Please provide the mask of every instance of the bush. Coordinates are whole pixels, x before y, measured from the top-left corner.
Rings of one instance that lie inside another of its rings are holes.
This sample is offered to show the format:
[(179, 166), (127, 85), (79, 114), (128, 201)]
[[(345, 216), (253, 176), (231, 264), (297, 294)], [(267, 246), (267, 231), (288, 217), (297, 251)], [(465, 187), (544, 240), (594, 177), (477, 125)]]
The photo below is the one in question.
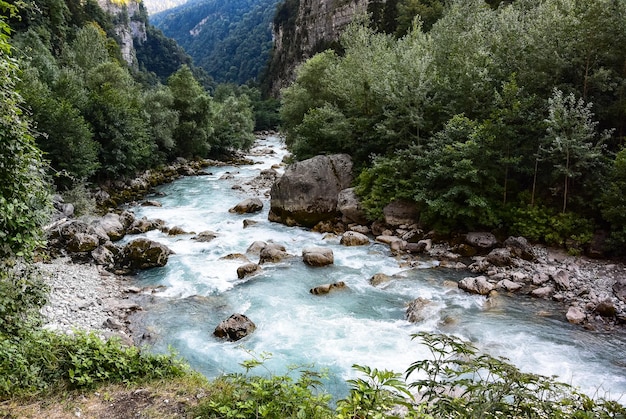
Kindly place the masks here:
[[(246, 369), (246, 374), (229, 374), (219, 378), (214, 383), (216, 393), (206, 401), (200, 404), (194, 412), (194, 417), (211, 418), (305, 418), (310, 419), (331, 417), (331, 411), (328, 405), (331, 396), (323, 393), (317, 394), (316, 389), (321, 383), (319, 374), (308, 370), (301, 370), (299, 376), (295, 379), (289, 375), (262, 377), (264, 376), (249, 376), (248, 372), (252, 369), (262, 365), (269, 355), (263, 353), (260, 359), (255, 359), (241, 363)], [(295, 367), (291, 372), (299, 369)]]
[(79, 332), (72, 336), (56, 334), (45, 330), (33, 330), (20, 336), (0, 335), (0, 399), (37, 393), (48, 390), (91, 388), (104, 383), (122, 383), (131, 384), (159, 378), (182, 376), (190, 371), (188, 367), (172, 355), (157, 355), (143, 352), (138, 348), (125, 346), (117, 337), (105, 341), (92, 333)]

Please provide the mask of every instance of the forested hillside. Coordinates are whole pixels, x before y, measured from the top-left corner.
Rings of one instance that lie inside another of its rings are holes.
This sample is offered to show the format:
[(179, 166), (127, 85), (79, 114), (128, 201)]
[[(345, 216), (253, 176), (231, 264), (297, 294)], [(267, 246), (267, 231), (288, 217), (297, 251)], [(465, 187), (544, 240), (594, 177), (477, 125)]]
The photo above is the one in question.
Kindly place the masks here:
[(271, 24), (278, 0), (194, 0), (179, 7), (154, 15), (151, 19), (154, 25), (163, 31), (165, 35), (174, 39), (193, 57), (195, 64), (203, 69), (218, 82), (229, 82), (243, 84), (249, 81), (256, 81), (264, 69), (272, 47)]
[(609, 0), (580, 1), (576, 0), (519, 0), (494, 7), (481, 0), (459, 0), (450, 2), (417, 1), (422, 7), (439, 5), (439, 16), (425, 24), (418, 22), (406, 35), (375, 32), (371, 25), (354, 25), (341, 37), (340, 54), (328, 50), (313, 57), (299, 69), (296, 82), (283, 92), (282, 118), (288, 144), (299, 160), (321, 153), (349, 152), (362, 170), (357, 187), (372, 217), (380, 217), (383, 206), (395, 199), (411, 200), (420, 206), (423, 225), (446, 231), (482, 228), (526, 236), (532, 240), (567, 246), (573, 253), (588, 249), (595, 232), (609, 232), (610, 238), (605, 245), (620, 253), (626, 240), (625, 153), (622, 149), (626, 119), (626, 3)]
[[(213, 99), (198, 80), (189, 66), (190, 60), (178, 46), (155, 29), (148, 26), (146, 40), (137, 39), (139, 63), (137, 68), (130, 67), (121, 57), (117, 26), (125, 24), (124, 4), (112, 12), (104, 12), (95, 0), (33, 0), (22, 3), (9, 23), (14, 29), (11, 40), (21, 71), (21, 78), (16, 86), (32, 119), (37, 144), (50, 164), (55, 184), (62, 190), (88, 182), (118, 179), (178, 157), (205, 157), (222, 154), (251, 144), (253, 124), (249, 98), (244, 95), (223, 95), (219, 101)], [(218, 128), (225, 120), (240, 117), (244, 120), (237, 132)]]

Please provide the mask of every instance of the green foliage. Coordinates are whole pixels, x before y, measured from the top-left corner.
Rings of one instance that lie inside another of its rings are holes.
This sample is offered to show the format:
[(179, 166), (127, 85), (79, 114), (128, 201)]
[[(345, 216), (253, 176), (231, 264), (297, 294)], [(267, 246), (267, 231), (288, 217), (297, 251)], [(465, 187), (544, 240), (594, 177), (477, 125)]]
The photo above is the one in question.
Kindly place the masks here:
[[(329, 418), (331, 410), (328, 406), (331, 397), (325, 393), (317, 394), (316, 390), (321, 384), (319, 374), (306, 370), (302, 370), (294, 367), (287, 375), (265, 377), (248, 375), (250, 370), (263, 365), (269, 354), (262, 354), (261, 357), (246, 361), (242, 365), (246, 370), (246, 374), (231, 374), (218, 378), (214, 384), (219, 391), (208, 400), (200, 404), (194, 412), (195, 417), (212, 418), (239, 418), (243, 419), (264, 418)], [(294, 378), (290, 375), (297, 371), (300, 375)]]
[(179, 122), (173, 134), (176, 146), (175, 152), (177, 156), (187, 157), (206, 157), (210, 151), (211, 145), (209, 141), (214, 129), (212, 125), (212, 102), (211, 98), (194, 77), (189, 67), (183, 66), (167, 80), (173, 97), (173, 110), (178, 113)]
[(194, 63), (203, 69), (219, 83), (231, 82), (241, 84), (258, 79), (266, 64), (272, 45), (271, 24), (278, 0), (232, 0), (227, 2), (212, 0), (204, 0), (188, 3), (152, 16), (152, 22), (167, 36), (177, 41), (193, 59)]
[(77, 333), (73, 335), (61, 335), (41, 330), (33, 330), (24, 336), (0, 335), (0, 399), (14, 396), (34, 394), (44, 391), (79, 388), (92, 388), (103, 383), (121, 383), (132, 384), (159, 378), (175, 377), (190, 373), (188, 367), (171, 354), (167, 355), (156, 355), (143, 352), (138, 348), (126, 346), (116, 337), (105, 341), (93, 334)]
[[(8, 27), (0, 15), (0, 260), (16, 255), (30, 257), (35, 249), (43, 243), (41, 227), (46, 220), (50, 208), (49, 189), (44, 172), (45, 168), (40, 150), (36, 147), (28, 119), (23, 115), (21, 97), (15, 90), (18, 78), (18, 66), (15, 60), (10, 56), (11, 48), (8, 42)], [(1, 2), (2, 10), (13, 10), (6, 3)]]
[(26, 331), (38, 326), (40, 321), (39, 309), (45, 304), (47, 296), (47, 288), (34, 268), (21, 259), (13, 260), (0, 260), (0, 335), (13, 335), (20, 336)]
[(427, 418), (427, 415), (419, 415), (399, 416), (391, 413), (392, 409), (401, 406), (412, 408), (410, 401), (413, 397), (402, 378), (401, 374), (386, 370), (380, 370), (358, 365), (353, 365), (353, 369), (365, 375), (365, 379), (361, 378), (353, 379), (347, 381), (351, 388), (347, 398), (340, 400), (337, 405), (337, 419), (380, 418), (392, 419), (403, 417), (414, 417)]
[(252, 145), (255, 138), (253, 134), (254, 124), (254, 120), (250, 101), (246, 95), (238, 96), (230, 95), (222, 101), (214, 103), (213, 119), (214, 127), (214, 132), (211, 138), (211, 149), (213, 153), (229, 154), (236, 150), (248, 150)]
[(510, 233), (514, 235), (521, 235), (532, 241), (545, 243), (554, 246), (578, 248), (589, 243), (593, 236), (593, 222), (571, 212), (562, 213), (541, 205), (529, 206), (520, 205), (519, 207), (512, 208), (505, 216)]
[(566, 384), (555, 381), (554, 378), (522, 372), (503, 358), (496, 358), (486, 354), (480, 354), (472, 344), (451, 336), (435, 335), (423, 332), (416, 335), (428, 348), (433, 357), (415, 362), (407, 369), (407, 379), (414, 375), (419, 377), (408, 385), (419, 391), (428, 407), (427, 411), (435, 417), (460, 418), (602, 418), (619, 417), (626, 413), (624, 407), (610, 401), (592, 399)]
[(622, 149), (616, 155), (609, 177), (609, 183), (601, 198), (601, 209), (603, 217), (611, 225), (611, 231), (610, 244), (614, 251), (624, 247), (626, 243), (626, 194), (623, 192), (626, 191), (626, 149)]

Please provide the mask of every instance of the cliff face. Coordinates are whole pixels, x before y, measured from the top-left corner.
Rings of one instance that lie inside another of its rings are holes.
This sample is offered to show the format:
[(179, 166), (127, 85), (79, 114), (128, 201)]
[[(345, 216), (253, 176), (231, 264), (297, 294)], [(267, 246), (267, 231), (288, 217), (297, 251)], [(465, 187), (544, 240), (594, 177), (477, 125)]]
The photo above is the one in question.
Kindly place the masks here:
[(272, 96), (278, 96), (280, 89), (294, 80), (297, 66), (316, 53), (337, 45), (341, 32), (356, 16), (366, 13), (373, 0), (286, 0), (278, 8), (273, 27), (274, 47), (266, 78), (266, 83)]
[(130, 67), (136, 68), (138, 63), (135, 48), (136, 43), (145, 42), (147, 38), (146, 27), (146, 14), (141, 0), (98, 0), (98, 3), (103, 10), (114, 17), (115, 27), (115, 31), (119, 39), (122, 55), (124, 59)]

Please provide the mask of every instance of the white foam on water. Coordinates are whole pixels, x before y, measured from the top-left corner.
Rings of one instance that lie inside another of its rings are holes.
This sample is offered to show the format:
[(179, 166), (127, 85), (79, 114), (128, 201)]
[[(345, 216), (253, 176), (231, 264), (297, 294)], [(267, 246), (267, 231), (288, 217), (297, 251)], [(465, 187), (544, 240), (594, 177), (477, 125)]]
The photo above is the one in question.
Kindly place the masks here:
[[(267, 221), (268, 199), (262, 196), (265, 207), (261, 213), (240, 215), (229, 213), (228, 209), (247, 197), (243, 192), (231, 189), (232, 185), (251, 179), (261, 170), (280, 162), (285, 153), (283, 148), (277, 154), (252, 157), (264, 163), (242, 168), (224, 167), (207, 169), (213, 175), (182, 179), (159, 189), (168, 195), (155, 198), (163, 207), (132, 207), (136, 215), (164, 219), (168, 226), (177, 225), (188, 231), (214, 230), (219, 236), (209, 243), (196, 243), (188, 235), (171, 237), (156, 230), (143, 235), (163, 243), (176, 252), (165, 267), (141, 273), (137, 279), (138, 284), (165, 285), (167, 289), (153, 294), (159, 306), (146, 308), (144, 325), (155, 330), (155, 350), (164, 351), (170, 344), (196, 368), (210, 377), (226, 372), (243, 372), (240, 363), (251, 356), (241, 346), (255, 353), (270, 352), (274, 356), (267, 363), (268, 370), (278, 374), (288, 371), (290, 365), (315, 363), (315, 369), (327, 369), (342, 380), (356, 376), (353, 363), (402, 372), (413, 362), (428, 356), (428, 350), (410, 337), (420, 331), (451, 333), (460, 336), (493, 355), (507, 357), (523, 371), (558, 376), (560, 381), (570, 382), (591, 394), (601, 386), (615, 396), (626, 393), (626, 372), (623, 348), (626, 340), (625, 336), (595, 334), (567, 324), (562, 318), (538, 317), (533, 311), (546, 310), (545, 303), (518, 297), (509, 299), (504, 297), (502, 305), (490, 309), (485, 297), (471, 295), (445, 285), (444, 280), (457, 281), (468, 273), (437, 268), (437, 262), (423, 261), (421, 269), (405, 270), (390, 254), (386, 246), (374, 243), (367, 246), (347, 247), (340, 245), (338, 237), (324, 239), (324, 235)], [(251, 262), (258, 262), (258, 255), (245, 254), (248, 246), (256, 240), (283, 244), (294, 257), (279, 263), (264, 264), (260, 273), (241, 281), (235, 271), (245, 260), (223, 260), (222, 256), (242, 252)], [(258, 327), (254, 333), (238, 342), (224, 342), (211, 335), (215, 326), (235, 312), (246, 314)], [(308, 246), (324, 246), (334, 250), (334, 266), (319, 268), (306, 267), (301, 260), (302, 249)], [(425, 321), (412, 325), (405, 320), (406, 305), (418, 296), (432, 302), (424, 311)], [(340, 281), (347, 283), (347, 289), (320, 296), (308, 292), (314, 286)], [(368, 281), (376, 272), (395, 276), (391, 281), (374, 287)], [(279, 140), (264, 140), (260, 148), (275, 147)], [(243, 219), (253, 219), (259, 223), (244, 229)], [(206, 302), (185, 299), (196, 295), (210, 297)], [(225, 172), (234, 173), (235, 180), (220, 179)], [(345, 390), (338, 378), (333, 384), (339, 392)]]

